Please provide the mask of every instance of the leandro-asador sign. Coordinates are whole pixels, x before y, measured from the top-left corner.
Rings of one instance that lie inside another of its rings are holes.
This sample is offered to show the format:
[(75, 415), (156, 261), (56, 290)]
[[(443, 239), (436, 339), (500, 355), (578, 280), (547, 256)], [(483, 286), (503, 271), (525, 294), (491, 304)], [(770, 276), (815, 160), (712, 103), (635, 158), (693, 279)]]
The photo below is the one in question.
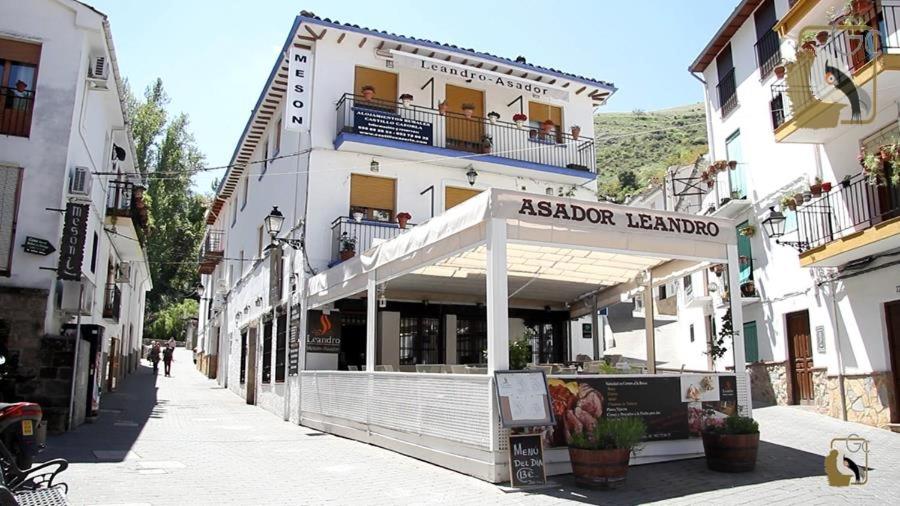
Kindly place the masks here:
[(598, 208), (565, 202), (554, 203), (549, 201), (523, 198), (518, 213), (523, 215), (536, 216), (579, 222), (587, 222), (596, 224), (666, 232), (714, 237), (719, 236), (720, 228), (718, 224), (709, 220), (686, 218), (628, 211), (618, 212), (608, 209)]

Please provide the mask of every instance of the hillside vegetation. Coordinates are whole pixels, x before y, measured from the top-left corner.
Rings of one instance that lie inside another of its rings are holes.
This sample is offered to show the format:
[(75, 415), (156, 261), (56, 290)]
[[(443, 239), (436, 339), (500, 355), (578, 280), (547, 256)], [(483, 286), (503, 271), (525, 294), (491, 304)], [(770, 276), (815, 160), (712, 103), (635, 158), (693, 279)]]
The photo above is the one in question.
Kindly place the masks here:
[(636, 110), (630, 113), (600, 113), (595, 116), (595, 128), (597, 144), (598, 194), (602, 197), (620, 202), (629, 195), (639, 192), (646, 187), (652, 178), (661, 178), (668, 166), (690, 164), (707, 151), (706, 123), (703, 105), (699, 103), (681, 107), (650, 112)]

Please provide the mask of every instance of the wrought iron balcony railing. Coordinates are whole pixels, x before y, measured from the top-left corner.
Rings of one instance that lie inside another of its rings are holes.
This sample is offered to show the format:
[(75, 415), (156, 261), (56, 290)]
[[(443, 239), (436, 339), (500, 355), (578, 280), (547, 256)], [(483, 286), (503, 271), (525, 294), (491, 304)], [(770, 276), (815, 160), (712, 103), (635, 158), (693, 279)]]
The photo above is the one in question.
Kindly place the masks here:
[(104, 295), (103, 318), (118, 320), (120, 315), (121, 295), (121, 291), (116, 283), (107, 283), (104, 290)]
[[(401, 229), (397, 223), (385, 222), (363, 219), (358, 221), (351, 217), (337, 217), (332, 224), (332, 258), (336, 260), (340, 258), (340, 253), (342, 249), (342, 243), (347, 239), (352, 240), (355, 247), (355, 252), (363, 252), (383, 241), (389, 240), (403, 233), (404, 229)], [(412, 223), (407, 223), (407, 228), (415, 227)]]
[(719, 82), (716, 87), (719, 101), (719, 105), (722, 117), (726, 116), (738, 106), (736, 91), (736, 85), (734, 69), (731, 69)]
[(6, 135), (28, 137), (30, 133), (30, 129), (34, 104), (34, 91), (20, 91), (15, 88), (5, 87), (0, 87), (0, 135)]
[(337, 134), (351, 133), (414, 145), (428, 146), (517, 161), (590, 172), (595, 172), (596, 158), (593, 139), (565, 131), (558, 125), (545, 132), (536, 125), (507, 123), (496, 119), (480, 118), (413, 105), (406, 106), (400, 103), (377, 100), (367, 100), (360, 96), (345, 93), (337, 105)]
[(754, 46), (757, 59), (757, 65), (760, 71), (760, 75), (763, 79), (770, 74), (781, 59), (780, 44), (780, 40), (777, 33), (773, 30), (769, 30), (756, 42)]
[(199, 270), (201, 274), (211, 274), (224, 256), (224, 231), (210, 229), (207, 232), (200, 249), (199, 260)]

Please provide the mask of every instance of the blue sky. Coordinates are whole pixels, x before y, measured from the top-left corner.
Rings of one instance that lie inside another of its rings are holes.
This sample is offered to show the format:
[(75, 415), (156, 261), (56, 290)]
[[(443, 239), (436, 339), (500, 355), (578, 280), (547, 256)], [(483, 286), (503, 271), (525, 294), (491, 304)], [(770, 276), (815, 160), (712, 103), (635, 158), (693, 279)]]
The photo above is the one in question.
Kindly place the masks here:
[[(192, 130), (209, 166), (227, 164), (240, 134), (296, 14), (303, 8), (330, 19), (458, 45), (512, 58), (521, 55), (533, 63), (612, 82), (620, 89), (602, 111), (654, 110), (702, 101), (702, 86), (685, 70), (733, 9), (738, 0), (547, 1), (517, 0), (455, 0), (448, 2), (401, 0), (364, 1), (356, 0), (258, 0), (254, 1), (222, 0), (86, 0), (109, 16), (121, 71), (138, 93), (160, 76), (171, 98), (170, 111), (188, 113)], [(217, 172), (195, 177), (195, 188), (207, 192)]]

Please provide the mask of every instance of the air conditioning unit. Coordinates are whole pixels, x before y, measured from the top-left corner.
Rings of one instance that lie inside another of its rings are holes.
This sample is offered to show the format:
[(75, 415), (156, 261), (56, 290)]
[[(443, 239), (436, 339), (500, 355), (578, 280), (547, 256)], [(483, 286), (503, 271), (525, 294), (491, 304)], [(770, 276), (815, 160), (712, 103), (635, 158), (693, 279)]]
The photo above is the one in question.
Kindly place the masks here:
[(131, 277), (131, 270), (132, 264), (129, 262), (121, 262), (119, 266), (118, 272), (115, 281), (116, 283), (125, 284), (130, 283)]
[(63, 293), (60, 299), (60, 310), (68, 313), (75, 314), (79, 313), (79, 308), (81, 315), (90, 316), (93, 311), (94, 293), (95, 287), (88, 279), (82, 278), (81, 284), (85, 287), (81, 298), (81, 303), (79, 306), (79, 297), (80, 293), (79, 282), (73, 281), (60, 281), (57, 287)]
[(88, 70), (88, 78), (93, 80), (102, 81), (106, 81), (109, 75), (109, 63), (107, 57), (102, 54), (98, 55), (92, 55), (90, 58), (90, 66)]
[(88, 167), (76, 166), (71, 169), (69, 180), (69, 193), (75, 195), (90, 196), (91, 183), (92, 179)]

